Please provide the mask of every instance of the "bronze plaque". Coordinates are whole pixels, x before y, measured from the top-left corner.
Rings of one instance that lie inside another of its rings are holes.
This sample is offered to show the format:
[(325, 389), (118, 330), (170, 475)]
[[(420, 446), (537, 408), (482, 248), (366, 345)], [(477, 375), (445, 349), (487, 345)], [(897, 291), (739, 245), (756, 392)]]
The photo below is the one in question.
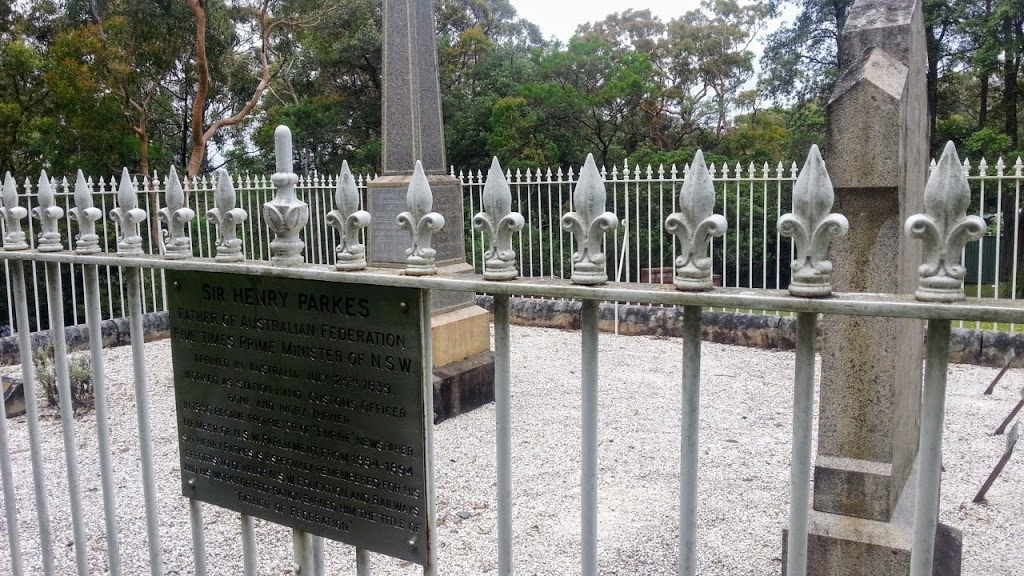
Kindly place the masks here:
[(427, 563), (427, 510), (424, 398), (424, 344), (420, 321), (420, 291), (412, 289), (229, 274), (167, 271), (168, 299), (183, 495), (358, 547), (421, 564)]

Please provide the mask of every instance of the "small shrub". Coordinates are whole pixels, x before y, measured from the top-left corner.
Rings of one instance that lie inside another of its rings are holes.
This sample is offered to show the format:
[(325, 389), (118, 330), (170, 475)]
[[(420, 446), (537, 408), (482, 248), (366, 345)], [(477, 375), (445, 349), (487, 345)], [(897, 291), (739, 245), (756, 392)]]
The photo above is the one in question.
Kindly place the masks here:
[[(71, 394), (71, 402), (73, 414), (77, 414), (81, 411), (86, 412), (94, 407), (94, 394), (90, 360), (85, 357), (69, 357), (68, 365)], [(48, 405), (55, 408), (59, 408), (59, 387), (57, 383), (53, 346), (48, 344), (35, 351), (33, 359), (37, 381), (41, 387)]]

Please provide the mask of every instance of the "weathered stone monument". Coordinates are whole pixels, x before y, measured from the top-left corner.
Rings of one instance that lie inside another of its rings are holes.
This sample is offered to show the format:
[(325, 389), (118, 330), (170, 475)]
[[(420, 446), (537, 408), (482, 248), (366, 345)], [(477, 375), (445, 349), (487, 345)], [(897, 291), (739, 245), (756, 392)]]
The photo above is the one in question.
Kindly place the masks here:
[[(871, 319), (844, 316), (823, 318), (822, 366), (817, 457), (814, 470), (813, 509), (810, 520), (808, 574), (826, 576), (908, 574), (912, 536), (913, 472), (917, 453), (920, 415), (924, 326), (917, 320)], [(921, 0), (856, 0), (850, 11), (840, 39), (840, 76), (828, 107), (828, 169), (835, 188), (835, 211), (850, 218), (850, 235), (833, 243), (832, 260), (840, 262), (832, 276), (837, 291), (911, 293), (915, 286), (922, 249), (902, 233), (902, 224), (910, 215), (923, 212), (923, 194), (928, 171), (929, 143), (926, 85), (927, 58)], [(935, 574), (960, 574), (959, 535), (940, 526)]]
[[(432, 0), (384, 0), (382, 175), (368, 185), (368, 209), (373, 215), (368, 241), (369, 265), (380, 267), (405, 267), (409, 236), (394, 222), (398, 214), (406, 210), (406, 196), (416, 161), (421, 161), (434, 197), (434, 210), (444, 216), (447, 225), (432, 238), (439, 272), (446, 274), (470, 273), (474, 270), (466, 261), (463, 197), (460, 180), (447, 174)], [(431, 301), (434, 316), (432, 330), (435, 377), (435, 410), (440, 420), (493, 401), (493, 355), (490, 350), (489, 313), (474, 304), (474, 294), (434, 291)]]

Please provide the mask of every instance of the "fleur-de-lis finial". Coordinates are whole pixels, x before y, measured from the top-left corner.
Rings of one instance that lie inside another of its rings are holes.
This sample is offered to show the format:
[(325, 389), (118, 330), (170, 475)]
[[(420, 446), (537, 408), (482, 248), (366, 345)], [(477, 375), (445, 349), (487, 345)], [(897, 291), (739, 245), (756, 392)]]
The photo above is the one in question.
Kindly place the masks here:
[(226, 170), (222, 168), (216, 172), (216, 187), (214, 197), (215, 207), (207, 212), (208, 218), (214, 221), (217, 226), (218, 234), (215, 260), (225, 262), (240, 261), (244, 259), (243, 246), (243, 241), (237, 237), (236, 230), (247, 218), (247, 214), (245, 210), (236, 207), (236, 194), (230, 177)]
[(409, 210), (398, 215), (396, 219), (400, 227), (410, 232), (412, 244), (406, 251), (407, 256), (406, 274), (414, 276), (431, 275), (437, 272), (435, 261), (436, 251), (431, 246), (433, 235), (445, 226), (445, 218), (440, 214), (432, 211), (432, 193), (421, 162), (417, 161), (407, 195), (407, 203)]
[(571, 280), (574, 284), (589, 285), (597, 285), (607, 282), (606, 255), (603, 251), (603, 240), (605, 233), (618, 227), (618, 218), (612, 213), (606, 211), (606, 194), (604, 182), (591, 153), (580, 172), (578, 181), (573, 193), (573, 199), (576, 210), (562, 216), (562, 227), (572, 233), (576, 239), (577, 249), (572, 256), (573, 261)]
[(57, 205), (53, 189), (49, 178), (44, 169), (40, 175), (37, 187), (37, 205), (32, 211), (34, 216), (40, 221), (41, 227), (38, 237), (37, 249), (41, 252), (47, 252), (60, 251), (64, 249), (59, 228), (59, 221), (64, 215), (64, 210)]
[(793, 197), (793, 212), (780, 217), (778, 224), (780, 234), (794, 239), (796, 257), (792, 263), (792, 276), (789, 290), (792, 295), (805, 297), (823, 297), (832, 294), (831, 277), (833, 264), (826, 259), (829, 246), (833, 240), (848, 233), (850, 224), (845, 216), (831, 213), (834, 201), (834, 190), (817, 145), (812, 145), (810, 152), (794, 186)]
[(158, 211), (158, 218), (168, 226), (163, 233), (165, 248), (165, 258), (170, 259), (186, 259), (192, 257), (191, 237), (186, 233), (186, 224), (195, 218), (195, 212), (184, 205), (185, 201), (184, 189), (173, 165), (172, 164), (166, 178), (165, 207)]
[(359, 193), (347, 161), (343, 161), (342, 169), (337, 182), (335, 197), (336, 209), (327, 214), (327, 224), (338, 230), (341, 237), (341, 243), (336, 246), (336, 269), (346, 271), (355, 271), (365, 269), (367, 265), (365, 246), (359, 242), (359, 231), (367, 227), (371, 221), (370, 213), (359, 209)]
[(521, 214), (511, 211), (511, 191), (497, 158), (494, 157), (485, 182), (482, 201), (483, 211), (475, 215), (473, 221), (475, 229), (485, 232), (488, 236), (490, 241), (489, 247), (485, 254), (484, 278), (488, 280), (512, 280), (518, 276), (516, 261), (516, 254), (512, 247), (512, 234), (524, 228), (525, 220)]
[(728, 227), (726, 219), (721, 215), (713, 213), (715, 201), (713, 182), (704, 160), (702, 151), (698, 150), (689, 170), (686, 174), (679, 196), (680, 212), (671, 214), (665, 221), (665, 230), (678, 238), (681, 246), (680, 253), (676, 259), (674, 284), (680, 291), (698, 291), (709, 290), (713, 287), (712, 272), (712, 260), (708, 254), (710, 239), (724, 235)]
[(93, 206), (92, 190), (86, 180), (82, 171), (78, 169), (74, 191), (75, 207), (69, 211), (72, 217), (77, 221), (79, 229), (75, 249), (77, 253), (82, 254), (96, 253), (100, 251), (99, 238), (95, 230), (95, 222), (102, 218), (102, 211)]
[(292, 138), (290, 129), (282, 125), (275, 129), (275, 143), (276, 173), (271, 177), (276, 190), (276, 196), (272, 201), (264, 204), (264, 217), (269, 227), (276, 235), (270, 246), (272, 263), (279, 266), (297, 266), (304, 262), (303, 252), (305, 245), (298, 235), (309, 220), (309, 205), (297, 199), (295, 192), (298, 176), (292, 172)]
[(25, 250), (29, 248), (21, 222), (28, 214), (27, 210), (18, 204), (17, 184), (9, 172), (5, 174), (2, 192), (2, 198), (3, 202), (0, 208), (5, 224), (6, 233), (3, 239), (3, 249), (9, 251)]
[(970, 191), (966, 175), (952, 142), (948, 142), (940, 159), (928, 180), (924, 194), (925, 213), (911, 216), (905, 224), (906, 234), (922, 240), (924, 244), (924, 263), (919, 267), (920, 285), (914, 296), (919, 300), (933, 302), (954, 302), (964, 299), (963, 282), (967, 271), (961, 263), (962, 252), (966, 243), (982, 237), (986, 229), (985, 221), (977, 216), (966, 216), (966, 210), (970, 203)]
[(119, 233), (116, 252), (120, 255), (136, 255), (144, 253), (142, 246), (143, 239), (140, 234), (139, 223), (143, 222), (147, 216), (146, 212), (138, 207), (138, 199), (136, 189), (129, 174), (128, 169), (124, 167), (121, 177), (117, 194), (117, 207), (110, 211), (110, 216), (117, 225)]

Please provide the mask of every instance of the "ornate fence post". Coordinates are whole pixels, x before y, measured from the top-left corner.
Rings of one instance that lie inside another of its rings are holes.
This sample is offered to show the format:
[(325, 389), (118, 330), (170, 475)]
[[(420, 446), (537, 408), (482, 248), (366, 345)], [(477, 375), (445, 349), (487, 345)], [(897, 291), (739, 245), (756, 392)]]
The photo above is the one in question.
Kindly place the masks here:
[(789, 290), (794, 296), (813, 297), (825, 297), (832, 293), (831, 277), (832, 263), (826, 259), (829, 246), (833, 239), (846, 235), (849, 230), (849, 223), (846, 217), (840, 214), (830, 214), (834, 201), (834, 192), (832, 184), (817, 146), (813, 145), (795, 184), (793, 194), (793, 212), (784, 215), (779, 218), (778, 227), (781, 235), (793, 238), (796, 256), (792, 263), (792, 277)]
[[(926, 184), (924, 198), (925, 213), (911, 216), (904, 225), (908, 236), (921, 239), (924, 245), (923, 263), (918, 269), (920, 280), (915, 296), (920, 301), (946, 303), (965, 299), (963, 286), (966, 270), (961, 261), (964, 245), (983, 236), (986, 229), (985, 221), (977, 216), (966, 216), (966, 210), (970, 203), (970, 192), (965, 168), (961, 166), (953, 142), (948, 142), (942, 155)], [(920, 410), (919, 471), (914, 517), (914, 533), (910, 565), (910, 576), (927, 576), (933, 573), (934, 550), (939, 517), (939, 497), (941, 481), (942, 439), (951, 327), (951, 320), (930, 319), (927, 324), (923, 397)]]
[(226, 170), (220, 168), (217, 172), (216, 188), (214, 198), (215, 207), (207, 212), (207, 216), (217, 224), (218, 235), (215, 260), (223, 262), (244, 261), (243, 241), (237, 237), (236, 230), (247, 218), (247, 214), (245, 210), (236, 207), (236, 194), (232, 184), (231, 179)]
[(683, 183), (679, 196), (680, 212), (671, 214), (666, 218), (665, 227), (666, 231), (678, 238), (681, 246), (680, 253), (675, 262), (675, 273), (674, 284), (679, 291), (702, 291), (712, 289), (712, 260), (708, 253), (710, 238), (723, 236), (729, 226), (723, 215), (713, 214), (715, 199), (714, 186), (703, 157), (702, 151), (698, 150)]
[(489, 239), (489, 248), (484, 254), (484, 278), (488, 280), (511, 280), (517, 277), (516, 253), (512, 247), (512, 234), (524, 228), (525, 220), (520, 213), (511, 211), (512, 200), (510, 187), (502, 171), (496, 156), (489, 170), (482, 196), (483, 210), (474, 216), (473, 223), (476, 230), (485, 232)]
[(79, 228), (79, 233), (76, 238), (75, 251), (80, 254), (90, 254), (100, 252), (99, 239), (95, 229), (95, 222), (102, 218), (102, 212), (93, 206), (92, 190), (86, 180), (82, 171), (78, 169), (74, 193), (75, 205), (69, 212), (76, 221)]
[(359, 232), (370, 224), (371, 216), (368, 212), (359, 209), (359, 194), (347, 161), (343, 161), (342, 168), (338, 179), (335, 196), (336, 209), (328, 213), (326, 220), (328, 225), (337, 229), (341, 238), (341, 243), (336, 246), (336, 269), (344, 271), (356, 271), (365, 269), (367, 265), (365, 246), (359, 242)]
[(189, 208), (185, 206), (185, 197), (183, 188), (175, 169), (172, 165), (166, 178), (165, 207), (160, 209), (157, 215), (159, 219), (167, 225), (167, 229), (163, 233), (165, 248), (165, 257), (169, 259), (186, 259), (192, 257), (192, 249), (191, 238), (185, 231), (186, 224), (195, 218), (195, 212)]
[(606, 194), (604, 182), (594, 160), (593, 155), (589, 154), (582, 170), (572, 196), (576, 211), (567, 213), (562, 218), (562, 227), (572, 233), (576, 240), (577, 249), (572, 256), (573, 261), (571, 280), (574, 284), (589, 285), (599, 285), (607, 282), (607, 257), (603, 250), (604, 235), (618, 226), (618, 219), (616, 215), (606, 210)]
[(412, 244), (410, 248), (406, 250), (407, 258), (406, 274), (416, 276), (436, 274), (435, 258), (436, 252), (431, 246), (433, 235), (444, 227), (445, 219), (441, 214), (431, 211), (433, 203), (432, 193), (421, 162), (417, 161), (407, 195), (407, 203), (409, 210), (398, 215), (396, 219), (400, 227), (410, 233)]
[(270, 202), (264, 204), (264, 217), (269, 227), (275, 233), (275, 238), (270, 244), (272, 263), (281, 266), (297, 266), (304, 262), (303, 252), (305, 244), (299, 237), (299, 233), (309, 220), (309, 205), (297, 199), (294, 189), (299, 179), (292, 171), (292, 140), (290, 128), (282, 125), (275, 129), (275, 151), (277, 172), (271, 177), (276, 190), (276, 197)]

